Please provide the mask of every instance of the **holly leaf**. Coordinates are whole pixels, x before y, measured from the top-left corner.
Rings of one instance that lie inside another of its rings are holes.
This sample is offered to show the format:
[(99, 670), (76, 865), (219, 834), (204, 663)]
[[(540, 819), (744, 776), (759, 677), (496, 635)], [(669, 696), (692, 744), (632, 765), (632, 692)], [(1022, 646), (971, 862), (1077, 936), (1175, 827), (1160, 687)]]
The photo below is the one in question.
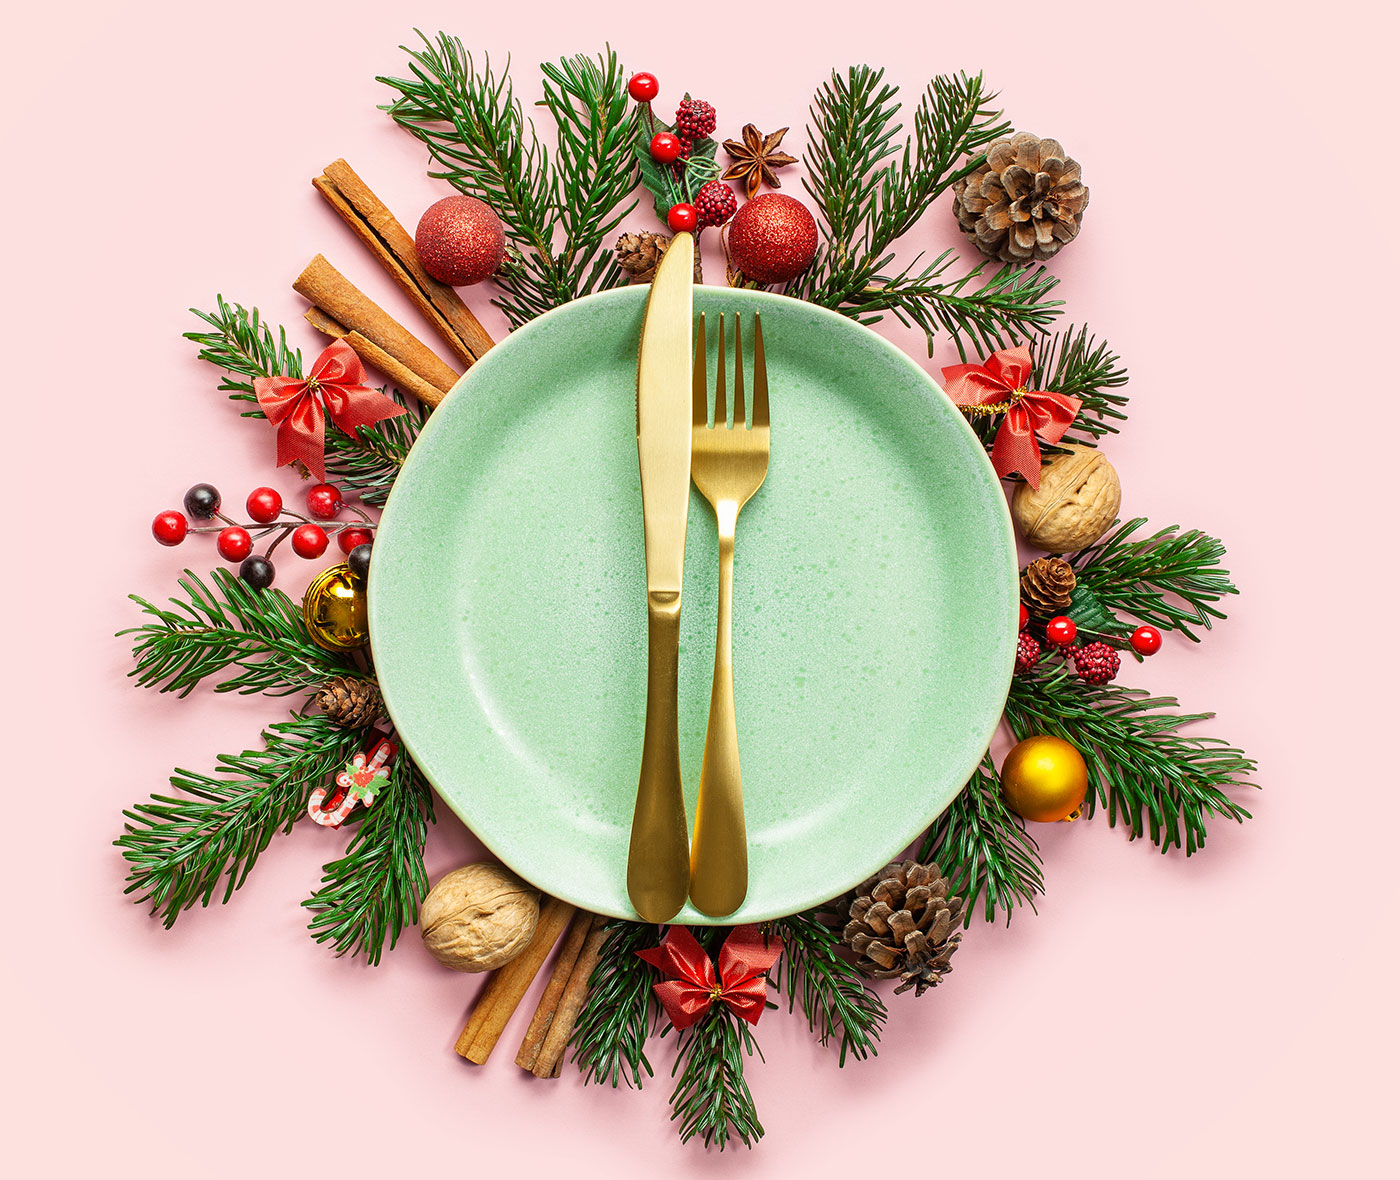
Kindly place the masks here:
[(686, 159), (682, 177), (677, 177), (672, 166), (660, 163), (650, 155), (650, 142), (653, 135), (663, 132), (675, 133), (675, 127), (657, 121), (653, 127), (643, 126), (633, 146), (633, 152), (639, 163), (643, 183), (654, 199), (654, 209), (659, 220), (666, 224), (668, 211), (674, 204), (683, 202), (692, 203), (699, 188), (719, 174), (720, 169), (716, 161), (718, 143), (712, 136), (693, 142), (691, 155)]
[(1078, 633), (1088, 635), (1094, 639), (1125, 641), (1132, 633), (1133, 627), (1122, 620), (1106, 607), (1094, 592), (1081, 583), (1074, 589), (1066, 614), (1073, 619)]

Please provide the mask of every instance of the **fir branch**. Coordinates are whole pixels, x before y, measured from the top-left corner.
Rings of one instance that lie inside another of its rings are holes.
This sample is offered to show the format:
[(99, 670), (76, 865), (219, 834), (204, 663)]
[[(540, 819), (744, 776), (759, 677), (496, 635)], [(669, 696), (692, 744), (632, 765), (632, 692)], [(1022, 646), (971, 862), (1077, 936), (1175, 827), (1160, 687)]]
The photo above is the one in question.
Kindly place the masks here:
[(428, 826), (434, 819), (431, 791), (421, 771), (405, 751), (394, 759), (390, 780), (383, 793), (370, 808), (361, 811), (355, 834), (343, 857), (325, 866), (321, 886), (303, 904), (315, 914), (308, 926), (318, 943), (330, 942), (338, 955), (364, 953), (370, 964), (379, 964), (386, 940), (391, 950), (404, 928), (417, 922), (419, 903), (429, 889), (423, 859)]
[(255, 590), (227, 570), (215, 569), (211, 574), (213, 589), (187, 568), (179, 582), (186, 598), (170, 598), (173, 609), (157, 606), (135, 595), (130, 596), (153, 621), (119, 632), (118, 636), (137, 635), (133, 645), (134, 669), (129, 673), (142, 686), (157, 686), (161, 692), (178, 691), (183, 698), (207, 677), (233, 670), (214, 687), (220, 692), (258, 693), (279, 696), (312, 689), (330, 677), (355, 669), (350, 660), (319, 648), (307, 635), (301, 608), (279, 589)]
[(965, 898), (964, 926), (970, 926), (980, 897), (983, 903), (983, 916), (987, 922), (995, 921), (998, 910), (1004, 910), (1008, 924), (1015, 907), (1024, 903), (1035, 910), (1035, 896), (1045, 891), (1038, 845), (1021, 820), (1004, 805), (995, 766), (988, 752), (963, 791), (926, 832), (919, 856), (921, 863), (936, 861), (950, 881), (950, 892)]
[(125, 833), (114, 842), (130, 865), (126, 891), (139, 903), (150, 902), (152, 914), (159, 914), (168, 929), (196, 901), (207, 907), (223, 881), (222, 904), (240, 887), (275, 834), (288, 831), (304, 813), (309, 792), (346, 763), (363, 740), (359, 731), (339, 727), (318, 713), (273, 724), (263, 734), (264, 748), (218, 757), (214, 776), (177, 769), (169, 781), (186, 796), (157, 795), (125, 812)]
[(854, 965), (840, 953), (840, 939), (818, 917), (815, 910), (775, 920), (768, 929), (784, 941), (784, 965), (780, 972), (780, 990), (787, 993), (790, 1013), (799, 1001), (809, 1026), (825, 1047), (834, 1036), (839, 1038), (838, 1066), (844, 1066), (848, 1053), (858, 1060), (873, 1056), (888, 1013), (882, 999), (868, 987)]
[(1031, 339), (1029, 345), (1034, 365), (1033, 388), (1050, 390), (1079, 398), (1082, 402), (1077, 418), (1065, 437), (1066, 442), (1093, 443), (1106, 433), (1118, 433), (1117, 423), (1127, 419), (1122, 407), (1128, 402), (1128, 395), (1114, 392), (1128, 383), (1128, 374), (1119, 357), (1106, 343), (1090, 335), (1087, 325), (1071, 326), (1050, 336)]
[(380, 387), (380, 391), (406, 410), (405, 414), (382, 420), (374, 425), (361, 427), (357, 439), (334, 428), (327, 430), (325, 464), (326, 478), (358, 493), (361, 501), (372, 506), (383, 506), (411, 449), (432, 409), (409, 398), (396, 389)]
[(670, 1098), (673, 1121), (680, 1119), (680, 1136), (683, 1143), (698, 1135), (706, 1146), (717, 1145), (722, 1151), (733, 1135), (749, 1147), (765, 1134), (744, 1074), (744, 1056), (762, 1055), (750, 1026), (721, 1003), (714, 1003), (706, 1015), (679, 1035), (678, 1055), (672, 1076), (680, 1075)]
[(1256, 764), (1242, 752), (1216, 738), (1182, 736), (1181, 728), (1213, 717), (1211, 713), (1181, 714), (1173, 697), (1152, 697), (1141, 691), (1115, 685), (1092, 686), (1061, 667), (1014, 678), (1004, 717), (1018, 741), (1036, 734), (1050, 734), (1069, 742), (1083, 754), (1088, 769), (1089, 791), (1085, 806), (1088, 816), (1105, 807), (1110, 825), (1125, 824), (1132, 840), (1145, 835), (1164, 852), (1181, 846), (1189, 857), (1205, 843), (1207, 820), (1214, 815), (1240, 822), (1251, 815), (1227, 793), (1245, 785)]
[(642, 1071), (649, 1077), (654, 1074), (645, 1054), (645, 1043), (655, 1023), (658, 1006), (653, 990), (654, 977), (652, 969), (636, 952), (656, 945), (656, 928), (649, 924), (619, 921), (610, 921), (598, 963), (591, 977), (587, 997), (571, 1035), (573, 1054), (586, 1083), (610, 1083), (615, 1089), (621, 1079), (630, 1088), (643, 1086)]
[(1226, 551), (1221, 541), (1196, 529), (1178, 533), (1176, 525), (1163, 528), (1149, 536), (1134, 539), (1132, 535), (1147, 522), (1143, 517), (1126, 522), (1096, 545), (1079, 553), (1072, 561), (1079, 583), (1110, 612), (1120, 612), (1164, 629), (1175, 630), (1198, 642), (1194, 627), (1212, 628), (1212, 619), (1224, 619), (1227, 615), (1212, 604), (1239, 592), (1219, 563)]

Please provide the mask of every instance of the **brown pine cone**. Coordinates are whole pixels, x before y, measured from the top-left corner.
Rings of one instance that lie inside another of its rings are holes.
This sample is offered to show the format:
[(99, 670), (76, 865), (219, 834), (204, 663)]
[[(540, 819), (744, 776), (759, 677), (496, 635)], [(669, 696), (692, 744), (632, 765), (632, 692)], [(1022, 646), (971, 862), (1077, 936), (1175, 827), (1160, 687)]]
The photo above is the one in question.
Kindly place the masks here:
[(988, 145), (985, 164), (951, 186), (954, 193), (953, 209), (962, 229), (985, 256), (1012, 264), (1049, 259), (1078, 234), (1090, 192), (1082, 182), (1080, 164), (1067, 156), (1058, 141), (1021, 132)]
[(362, 727), (370, 724), (384, 716), (383, 700), (376, 684), (370, 681), (346, 676), (337, 676), (328, 681), (317, 694), (316, 703), (333, 723), (347, 728)]
[[(640, 233), (623, 233), (615, 244), (615, 253), (622, 268), (630, 277), (632, 284), (650, 283), (671, 239), (663, 234), (644, 231)], [(694, 261), (694, 278), (697, 283), (702, 282), (701, 261), (698, 249)]]
[(842, 934), (842, 942), (858, 954), (857, 968), (874, 979), (901, 978), (896, 995), (915, 987), (917, 996), (940, 982), (943, 975), (951, 970), (950, 960), (961, 939), (962, 898), (949, 897), (949, 885), (936, 864), (922, 865), (912, 860), (892, 864), (857, 888), (847, 908), (848, 920)]
[(1021, 597), (1032, 617), (1044, 620), (1063, 613), (1068, 609), (1077, 580), (1074, 570), (1063, 558), (1051, 556), (1035, 559), (1026, 568), (1021, 577)]

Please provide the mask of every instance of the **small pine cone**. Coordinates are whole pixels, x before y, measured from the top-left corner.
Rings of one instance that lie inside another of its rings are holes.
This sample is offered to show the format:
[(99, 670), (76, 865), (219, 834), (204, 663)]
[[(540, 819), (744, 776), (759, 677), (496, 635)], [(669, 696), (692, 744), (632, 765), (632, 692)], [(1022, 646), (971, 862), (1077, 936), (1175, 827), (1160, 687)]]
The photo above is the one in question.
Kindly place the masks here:
[(923, 865), (911, 860), (890, 865), (839, 903), (849, 916), (842, 933), (842, 942), (856, 952), (858, 969), (873, 979), (901, 978), (896, 994), (915, 988), (916, 996), (937, 985), (951, 968), (950, 960), (961, 939), (962, 899), (949, 896), (949, 884), (936, 865)]
[(333, 723), (348, 728), (367, 726), (385, 715), (380, 690), (372, 681), (339, 675), (328, 681), (317, 694), (316, 703)]
[(718, 227), (731, 219), (737, 211), (737, 198), (732, 187), (720, 180), (711, 180), (704, 184), (697, 193), (695, 203), (698, 216), (698, 224), (702, 227)]
[(1115, 678), (1120, 668), (1119, 652), (1105, 642), (1095, 641), (1083, 646), (1070, 649), (1068, 653), (1075, 665), (1076, 671), (1080, 678), (1091, 684), (1099, 685), (1107, 683)]
[(1078, 234), (1090, 192), (1082, 182), (1080, 164), (1067, 156), (1059, 142), (1021, 132), (988, 145), (985, 164), (951, 186), (954, 194), (953, 210), (962, 229), (984, 255), (1012, 264), (1049, 259)]
[(1041, 646), (1034, 636), (1026, 632), (1021, 632), (1018, 638), (1015, 666), (1015, 673), (1020, 674), (1025, 674), (1035, 667), (1041, 656)]
[(683, 143), (687, 140), (693, 141), (707, 137), (715, 130), (717, 123), (715, 108), (709, 103), (701, 100), (687, 98), (678, 107), (675, 120), (676, 130)]
[(1031, 616), (1044, 620), (1065, 612), (1069, 607), (1077, 579), (1073, 569), (1067, 561), (1059, 557), (1044, 557), (1032, 561), (1023, 573), (1021, 579), (1021, 597)]
[[(655, 275), (656, 268), (671, 240), (667, 235), (646, 231), (639, 233), (623, 233), (615, 245), (615, 253), (622, 268), (630, 277), (630, 283), (650, 283)], [(702, 281), (700, 256), (698, 250), (695, 254), (694, 278), (697, 283)]]

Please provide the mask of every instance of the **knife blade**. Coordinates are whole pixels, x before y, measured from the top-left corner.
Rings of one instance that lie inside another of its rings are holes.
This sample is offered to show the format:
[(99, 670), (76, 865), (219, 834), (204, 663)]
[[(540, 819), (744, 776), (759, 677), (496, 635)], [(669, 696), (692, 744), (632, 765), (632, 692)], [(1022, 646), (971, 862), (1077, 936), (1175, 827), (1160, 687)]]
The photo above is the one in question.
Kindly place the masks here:
[(648, 617), (648, 685), (643, 750), (628, 858), (627, 885), (632, 904), (644, 921), (668, 922), (684, 905), (689, 883), (688, 829), (681, 783), (677, 714), (678, 646), (686, 529), (690, 492), (693, 240), (688, 233), (677, 233), (660, 262), (648, 296), (638, 355), (637, 430), (644, 527)]

